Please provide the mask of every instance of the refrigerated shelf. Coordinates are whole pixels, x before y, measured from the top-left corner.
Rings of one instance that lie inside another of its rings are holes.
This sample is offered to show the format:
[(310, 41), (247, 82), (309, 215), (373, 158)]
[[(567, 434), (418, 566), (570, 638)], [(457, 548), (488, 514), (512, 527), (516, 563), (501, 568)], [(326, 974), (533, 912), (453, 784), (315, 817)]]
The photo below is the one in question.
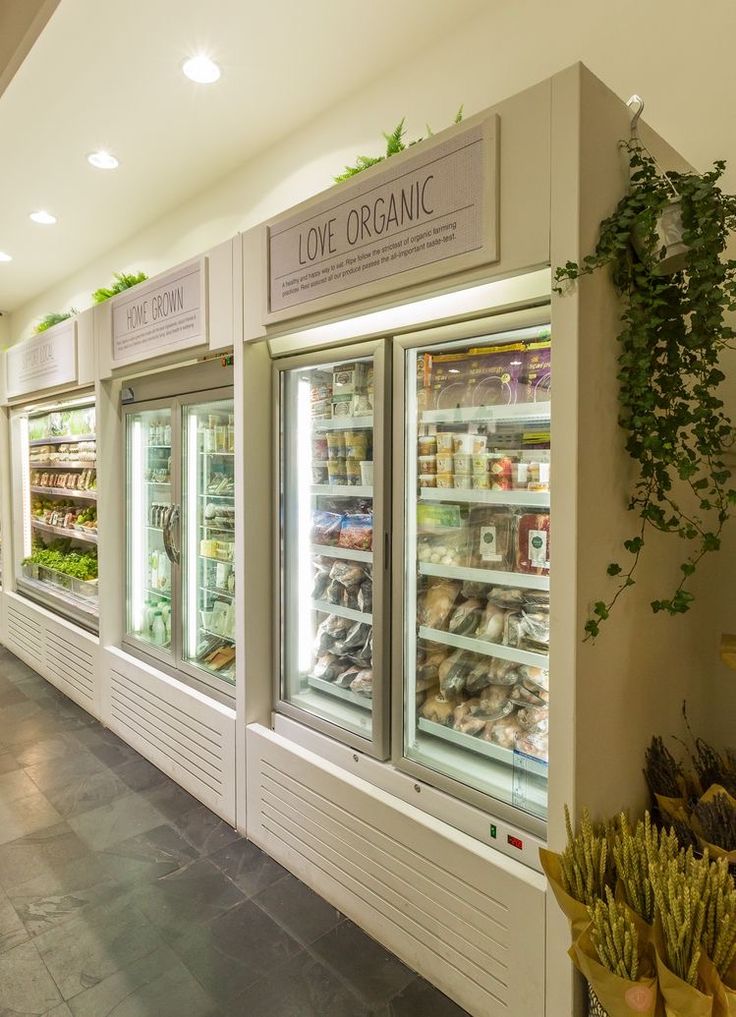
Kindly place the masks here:
[(372, 701), (370, 697), (363, 696), (356, 693), (349, 689), (344, 689), (329, 682), (313, 676), (307, 676), (307, 682), (311, 687), (319, 691), (324, 692), (334, 697), (354, 704), (367, 711), (371, 711), (372, 707)]
[(525, 768), (535, 775), (546, 779), (548, 774), (548, 765), (545, 761), (498, 746), (477, 736), (470, 735), (432, 721), (420, 717), (418, 721), (419, 730), (445, 740), (465, 750), (473, 752), (512, 766), (516, 757), (523, 754), (525, 761)]
[(31, 486), (29, 490), (33, 493), (67, 497), (76, 499), (93, 500), (97, 500), (96, 492), (70, 489)]
[(463, 407), (433, 410), (425, 410), (420, 416), (420, 422), (424, 424), (433, 423), (461, 423), (499, 421), (531, 421), (538, 420), (549, 422), (551, 415), (551, 402), (526, 403), (477, 407)]
[(549, 576), (531, 575), (523, 573), (490, 570), (456, 565), (448, 565), (420, 562), (418, 566), (419, 574), (433, 577), (465, 580), (499, 586), (506, 586), (547, 591), (550, 587)]
[(318, 600), (311, 600), (311, 605), (314, 610), (327, 614), (331, 614), (351, 620), (368, 624), (372, 624), (372, 615), (362, 611)]
[(34, 529), (44, 532), (74, 539), (82, 542), (94, 544), (98, 543), (97, 535), (83, 531), (50, 525), (39, 520), (32, 519), (31, 524)]
[(331, 558), (371, 563), (373, 559), (373, 551), (342, 548), (342, 547), (331, 545), (311, 544), (311, 549), (312, 553), (318, 555), (323, 555)]
[(364, 416), (342, 417), (328, 419), (312, 419), (312, 430), (318, 432), (332, 430), (369, 429), (373, 428), (373, 415), (368, 415)]
[(310, 493), (314, 496), (333, 496), (349, 498), (373, 498), (373, 486), (356, 486), (323, 484), (311, 486)]
[(421, 488), (420, 493), (420, 500), (433, 502), (444, 501), (491, 504), (502, 506), (517, 506), (533, 508), (550, 508), (550, 491), (531, 492), (523, 489), (515, 490), (496, 490), (456, 488)]
[(30, 470), (46, 469), (44, 470), (69, 469), (81, 469), (79, 470), (89, 469), (96, 470), (96, 460), (91, 460), (84, 462), (42, 462), (30, 461)]
[(88, 434), (86, 435), (70, 435), (56, 436), (45, 438), (32, 439), (28, 441), (28, 447), (40, 446), (50, 444), (57, 444), (96, 441), (96, 434)]
[(460, 635), (424, 626), (419, 626), (418, 631), (419, 638), (476, 653), (547, 670), (549, 666), (549, 659), (547, 655), (474, 638)]
[(205, 628), (204, 626), (200, 626), (200, 633), (223, 641), (234, 645), (236, 641), (235, 636), (230, 636)]

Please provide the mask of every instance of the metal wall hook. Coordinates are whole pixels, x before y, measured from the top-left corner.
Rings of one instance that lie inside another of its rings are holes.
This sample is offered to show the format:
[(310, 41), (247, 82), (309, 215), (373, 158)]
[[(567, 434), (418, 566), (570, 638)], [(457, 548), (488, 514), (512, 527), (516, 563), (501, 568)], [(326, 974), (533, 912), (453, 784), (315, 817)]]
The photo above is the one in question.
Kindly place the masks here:
[(638, 139), (638, 122), (643, 112), (645, 104), (643, 99), (637, 94), (633, 94), (628, 100), (626, 104), (628, 108), (637, 107), (632, 118), (630, 128), (632, 139)]

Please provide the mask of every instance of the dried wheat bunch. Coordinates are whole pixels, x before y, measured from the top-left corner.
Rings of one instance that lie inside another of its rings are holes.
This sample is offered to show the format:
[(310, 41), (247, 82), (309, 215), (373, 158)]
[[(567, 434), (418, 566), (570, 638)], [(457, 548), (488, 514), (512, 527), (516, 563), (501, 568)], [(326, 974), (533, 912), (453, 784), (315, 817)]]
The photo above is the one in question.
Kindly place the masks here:
[(736, 891), (725, 859), (719, 859), (709, 864), (705, 895), (705, 917), (703, 939), (703, 945), (722, 978), (736, 955)]
[(606, 900), (596, 900), (595, 905), (587, 907), (591, 920), (591, 936), (601, 963), (610, 971), (622, 978), (636, 982), (639, 970), (639, 954), (638, 933), (633, 921), (621, 904), (617, 903), (610, 888), (605, 886)]
[(566, 892), (580, 902), (590, 906), (597, 900), (604, 897), (605, 887), (614, 883), (607, 837), (604, 829), (593, 825), (588, 809), (583, 809), (578, 832), (573, 832), (568, 809), (565, 805), (565, 817), (568, 842), (560, 857), (562, 884)]
[(666, 964), (678, 977), (692, 985), (696, 984), (698, 967), (705, 924), (705, 894), (708, 877), (708, 860), (695, 859), (689, 849), (675, 858), (650, 866), (655, 899), (656, 911), (660, 918), (663, 930)]
[(645, 812), (643, 821), (638, 821), (633, 831), (625, 814), (621, 814), (611, 842), (611, 848), (618, 878), (623, 886), (627, 902), (645, 922), (652, 923), (654, 919), (655, 900), (649, 871), (653, 864), (665, 862), (676, 857), (680, 851), (676, 834), (671, 830), (659, 830), (652, 824), (650, 813)]

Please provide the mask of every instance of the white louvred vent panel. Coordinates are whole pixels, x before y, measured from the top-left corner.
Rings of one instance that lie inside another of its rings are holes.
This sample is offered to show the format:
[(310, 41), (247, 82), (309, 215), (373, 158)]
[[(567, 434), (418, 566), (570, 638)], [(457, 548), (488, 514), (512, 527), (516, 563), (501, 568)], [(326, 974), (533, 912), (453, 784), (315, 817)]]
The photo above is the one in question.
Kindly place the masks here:
[(84, 706), (93, 704), (95, 696), (95, 654), (76, 640), (73, 641), (60, 632), (50, 629), (46, 632), (45, 647), (45, 658), (46, 672), (50, 680), (61, 690)]
[(266, 729), (253, 725), (248, 728), (248, 835), (293, 872), (473, 1014), (487, 1016), (540, 1017), (544, 1012), (544, 884), (540, 876), (475, 842)]
[(131, 664), (125, 668), (111, 668), (109, 672), (109, 726), (135, 748), (224, 819), (234, 823), (235, 799), (231, 770), (234, 765), (234, 716), (225, 715), (215, 704), (209, 706), (173, 681), (165, 680)]
[(35, 669), (40, 670), (43, 660), (43, 632), (39, 625), (38, 620), (21, 609), (12, 601), (7, 604), (7, 635), (9, 648), (19, 657)]

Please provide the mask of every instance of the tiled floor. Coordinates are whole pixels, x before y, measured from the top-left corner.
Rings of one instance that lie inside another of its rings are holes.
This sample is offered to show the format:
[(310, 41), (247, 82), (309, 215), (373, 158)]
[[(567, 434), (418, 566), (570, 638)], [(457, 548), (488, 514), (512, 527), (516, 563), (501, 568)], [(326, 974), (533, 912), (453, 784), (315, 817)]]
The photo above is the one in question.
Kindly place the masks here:
[(234, 831), (4, 649), (0, 648), (0, 1015), (66, 1017), (390, 1017), (462, 1017), (464, 1011), (423, 981), (346, 918)]

